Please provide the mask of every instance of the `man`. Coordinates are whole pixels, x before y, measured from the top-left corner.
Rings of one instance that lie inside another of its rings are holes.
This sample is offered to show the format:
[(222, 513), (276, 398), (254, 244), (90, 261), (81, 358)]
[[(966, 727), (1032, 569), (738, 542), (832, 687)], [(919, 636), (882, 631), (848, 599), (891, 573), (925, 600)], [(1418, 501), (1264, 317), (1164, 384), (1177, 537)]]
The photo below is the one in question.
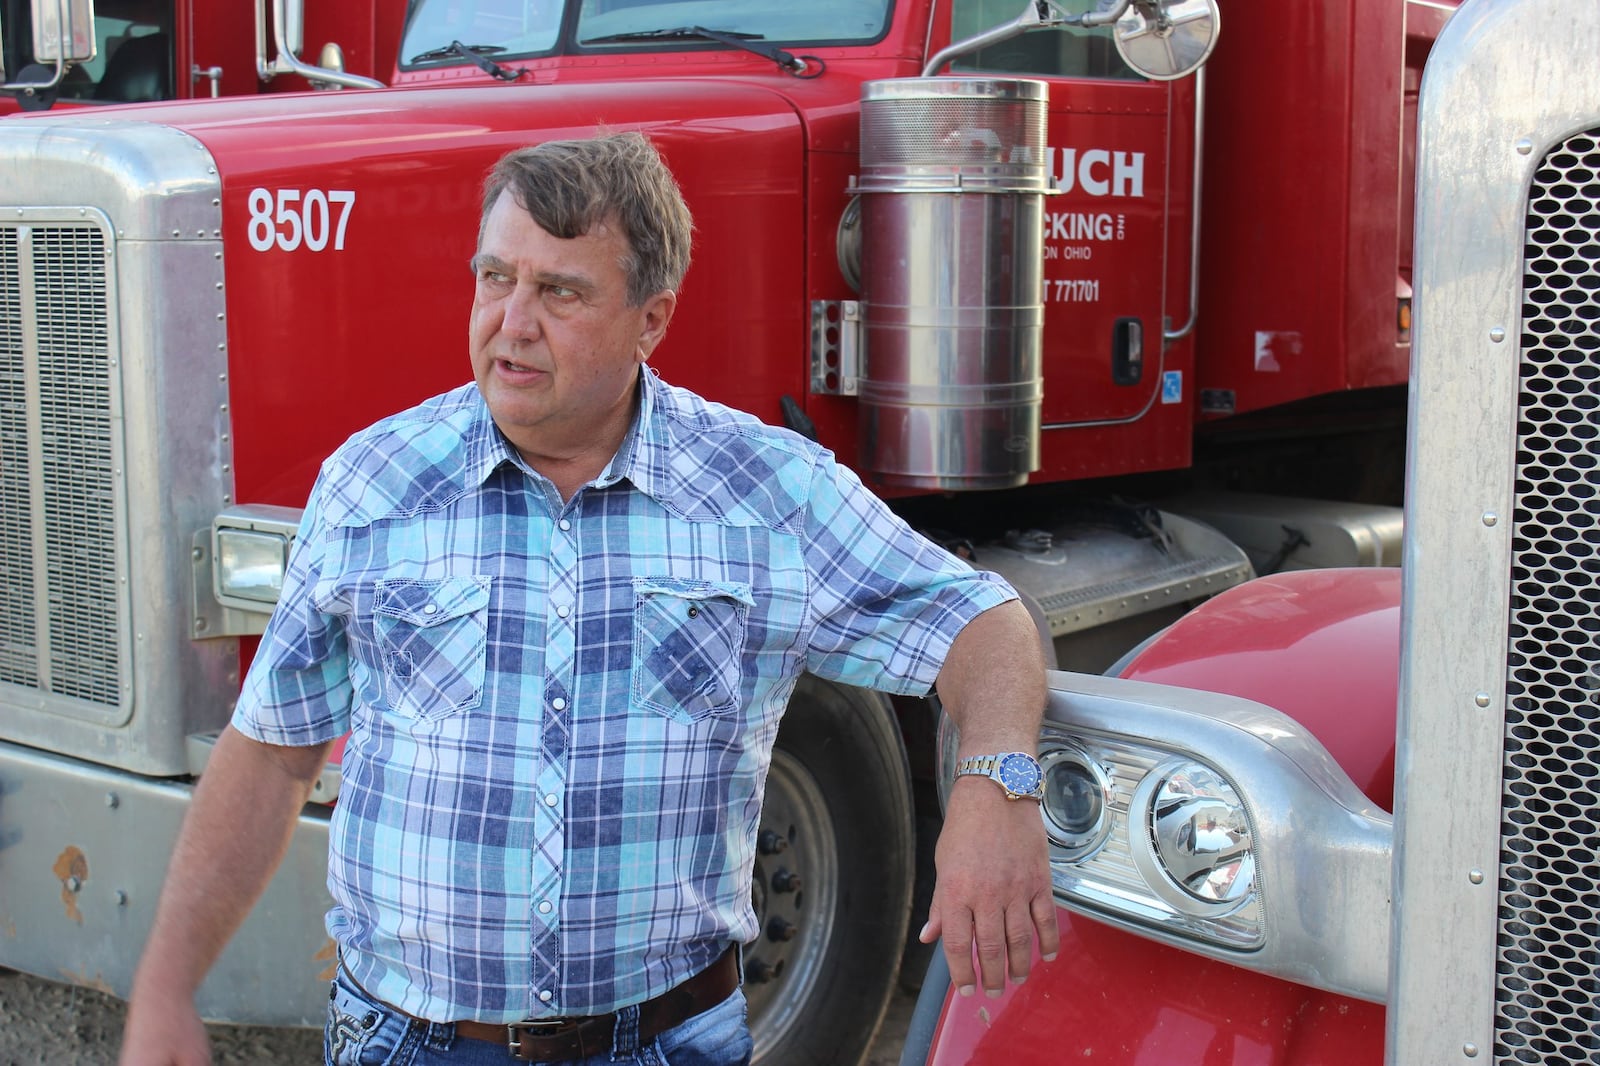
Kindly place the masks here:
[[(689, 256), (691, 218), (672, 177), (643, 136), (626, 134), (525, 148), (499, 161), (485, 189), (469, 335), (474, 382), (362, 431), (327, 461), (311, 496), (277, 609), (185, 823), (131, 999), (123, 1062), (203, 1062), (208, 1048), (192, 999), (201, 978), (268, 881), (332, 739), (350, 732), (331, 833), (329, 931), (341, 949), (327, 1032), (330, 1062), (505, 1062), (510, 1043), (531, 1061), (748, 1062), (750, 1042), (733, 945), (755, 937), (749, 886), (763, 783), (780, 715), (800, 673), (918, 694), (935, 682), (971, 757), (1034, 750), (1045, 693), (1037, 638), (1028, 614), (995, 576), (975, 573), (912, 532), (817, 445), (666, 385), (641, 368), (666, 333)], [(1026, 977), (1035, 935), (1047, 960), (1058, 942), (1038, 805), (965, 776), (955, 784), (938, 853), (938, 884), (923, 940), (943, 939), (955, 983), (966, 995)]]

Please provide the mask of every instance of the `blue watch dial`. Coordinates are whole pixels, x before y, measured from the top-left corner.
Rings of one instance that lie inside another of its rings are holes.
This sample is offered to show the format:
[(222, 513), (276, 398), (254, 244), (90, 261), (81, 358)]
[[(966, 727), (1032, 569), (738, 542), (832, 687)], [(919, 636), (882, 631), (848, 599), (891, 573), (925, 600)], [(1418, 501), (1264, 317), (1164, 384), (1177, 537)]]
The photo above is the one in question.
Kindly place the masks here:
[(1010, 792), (1019, 795), (1026, 795), (1034, 793), (1041, 783), (1041, 769), (1034, 759), (1023, 753), (1012, 753), (1005, 756), (1000, 762), (997, 768), (997, 778), (1000, 784)]

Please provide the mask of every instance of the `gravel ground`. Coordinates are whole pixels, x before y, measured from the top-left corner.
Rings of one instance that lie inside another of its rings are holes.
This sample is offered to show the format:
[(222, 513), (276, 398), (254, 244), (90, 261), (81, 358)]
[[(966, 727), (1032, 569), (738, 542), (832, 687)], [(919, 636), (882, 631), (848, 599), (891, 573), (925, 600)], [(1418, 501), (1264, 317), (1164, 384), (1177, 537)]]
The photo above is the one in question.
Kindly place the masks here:
[[(114, 1066), (124, 1018), (123, 1002), (99, 992), (49, 982), (24, 975), (0, 974), (0, 1066)], [(210, 1026), (216, 1066), (299, 1066), (321, 1062), (321, 1033), (313, 1030), (286, 1030), (236, 1026)], [(902, 991), (892, 1003), (882, 1030), (865, 1066), (896, 1066), (915, 997)]]

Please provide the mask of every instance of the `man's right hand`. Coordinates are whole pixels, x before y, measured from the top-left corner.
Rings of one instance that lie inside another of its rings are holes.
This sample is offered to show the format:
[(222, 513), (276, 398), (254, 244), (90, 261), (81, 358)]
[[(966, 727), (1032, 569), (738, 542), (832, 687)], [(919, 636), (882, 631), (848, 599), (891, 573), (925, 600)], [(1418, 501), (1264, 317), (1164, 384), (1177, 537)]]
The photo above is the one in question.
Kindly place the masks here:
[(154, 989), (147, 991), (136, 986), (129, 1006), (119, 1058), (119, 1066), (210, 1066), (212, 1061), (209, 1037), (191, 998), (166, 998)]

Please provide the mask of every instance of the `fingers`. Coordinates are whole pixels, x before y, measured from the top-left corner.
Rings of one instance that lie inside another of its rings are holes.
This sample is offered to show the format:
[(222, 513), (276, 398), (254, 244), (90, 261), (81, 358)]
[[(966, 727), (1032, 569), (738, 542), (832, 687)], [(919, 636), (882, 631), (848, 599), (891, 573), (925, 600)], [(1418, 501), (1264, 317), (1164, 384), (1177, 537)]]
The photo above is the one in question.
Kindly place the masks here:
[(926, 929), (942, 928), (942, 946), (950, 972), (951, 983), (961, 997), (974, 995), (976, 984), (972, 947), (972, 916), (969, 910), (957, 907), (940, 913), (936, 905)]
[(1022, 983), (1028, 975), (1031, 966), (1034, 935), (1034, 923), (1028, 901), (1019, 899), (1012, 902), (1005, 912), (1005, 942), (1007, 971), (1013, 983)]
[(989, 998), (1001, 996), (1007, 980), (1020, 985), (1030, 973), (1035, 943), (1042, 961), (1054, 961), (1059, 951), (1059, 932), (1053, 900), (1047, 892), (1025, 900), (1015, 900), (1003, 910), (990, 910), (976, 916), (965, 908), (942, 911), (935, 905), (918, 936), (924, 944), (942, 938), (952, 984), (962, 996), (972, 996), (980, 984)]
[(1038, 943), (1041, 959), (1046, 962), (1054, 961), (1059, 951), (1060, 944), (1056, 910), (1053, 898), (1049, 892), (1034, 896), (1030, 908), (1030, 916), (1038, 938)]

